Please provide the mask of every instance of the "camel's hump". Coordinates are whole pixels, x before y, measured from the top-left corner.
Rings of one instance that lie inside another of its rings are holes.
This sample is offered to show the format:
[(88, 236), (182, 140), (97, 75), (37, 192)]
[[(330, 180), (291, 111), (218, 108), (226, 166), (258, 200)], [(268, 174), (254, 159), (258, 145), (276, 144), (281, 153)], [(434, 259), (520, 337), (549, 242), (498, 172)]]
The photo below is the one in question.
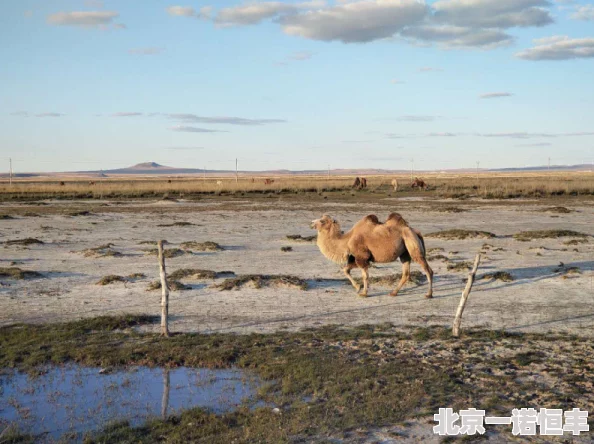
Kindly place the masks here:
[(391, 223), (389, 222), (399, 225), (408, 226), (407, 222), (404, 219), (399, 213), (394, 212), (389, 215), (387, 221), (386, 219), (386, 223)]
[(367, 222), (371, 222), (375, 224), (381, 224), (377, 216), (372, 214), (373, 215), (370, 215), (366, 216), (363, 220)]

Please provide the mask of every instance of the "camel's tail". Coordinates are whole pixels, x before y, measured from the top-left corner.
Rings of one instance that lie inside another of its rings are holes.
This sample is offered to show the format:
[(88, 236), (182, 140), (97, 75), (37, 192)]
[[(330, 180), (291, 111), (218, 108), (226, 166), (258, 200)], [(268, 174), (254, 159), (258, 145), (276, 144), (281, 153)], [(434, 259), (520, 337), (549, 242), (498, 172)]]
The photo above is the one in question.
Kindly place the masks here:
[(425, 261), (426, 253), (425, 245), (423, 237), (419, 231), (409, 227), (402, 228), (402, 235), (406, 248), (408, 252), (411, 257), (415, 262), (420, 263)]

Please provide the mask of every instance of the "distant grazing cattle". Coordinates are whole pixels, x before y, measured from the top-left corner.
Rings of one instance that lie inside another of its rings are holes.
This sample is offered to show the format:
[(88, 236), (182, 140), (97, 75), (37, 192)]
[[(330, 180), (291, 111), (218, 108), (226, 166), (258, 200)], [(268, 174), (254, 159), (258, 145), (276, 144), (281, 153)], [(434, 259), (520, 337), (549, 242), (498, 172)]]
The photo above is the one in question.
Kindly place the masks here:
[(59, 184), (61, 186), (65, 186), (65, 182), (64, 181), (60, 181)]
[(391, 181), (391, 185), (394, 191), (396, 192), (398, 188), (398, 183), (396, 178), (395, 178)]
[(270, 185), (274, 183), (274, 179), (265, 179), (264, 182), (265, 185)]
[(415, 178), (411, 185), (411, 188), (419, 188), (424, 190), (427, 188), (427, 184), (421, 179), (415, 177)]

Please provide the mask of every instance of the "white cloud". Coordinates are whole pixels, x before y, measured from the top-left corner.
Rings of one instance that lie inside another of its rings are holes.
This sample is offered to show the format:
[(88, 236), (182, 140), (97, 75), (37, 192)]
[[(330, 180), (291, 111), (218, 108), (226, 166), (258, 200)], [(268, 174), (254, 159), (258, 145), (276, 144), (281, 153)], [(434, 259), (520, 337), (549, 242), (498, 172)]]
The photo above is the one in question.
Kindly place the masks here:
[(237, 6), (224, 8), (220, 10), (215, 19), (216, 23), (223, 26), (246, 25), (252, 25), (257, 24), (267, 19), (275, 18), (282, 14), (294, 13), (302, 9), (322, 8), (326, 5), (325, 1), (317, 0), (298, 3), (285, 3), (278, 1), (274, 1), (254, 3), (249, 3)]
[(72, 26), (95, 27), (104, 27), (111, 24), (114, 19), (120, 15), (116, 12), (112, 11), (77, 11), (73, 12), (59, 12), (48, 16), (47, 21), (50, 24), (58, 26)]
[(132, 117), (144, 115), (140, 112), (117, 112), (110, 115), (113, 117)]
[(176, 125), (178, 126), (171, 127), (170, 130), (178, 132), (204, 133), (206, 133), (228, 132), (229, 131), (224, 131), (208, 129), (182, 125)]
[(393, 79), (389, 82), (392, 84), (401, 84), (405, 83), (404, 81), (397, 79)]
[(128, 53), (132, 55), (156, 55), (161, 53), (165, 50), (163, 48), (153, 47), (148, 47), (144, 48), (137, 48), (128, 50)]
[(572, 19), (588, 21), (594, 21), (594, 6), (592, 5), (584, 5), (583, 6), (579, 6), (576, 10), (571, 16)]
[(315, 40), (330, 41), (337, 40), (346, 43), (362, 43), (390, 37), (407, 27), (421, 21), (429, 10), (425, 3), (415, 0), (363, 0), (344, 4), (322, 9), (307, 11), (281, 17), (279, 21), (285, 33)]
[(40, 113), (35, 115), (35, 117), (62, 117), (66, 115), (62, 113), (51, 112), (47, 112), (45, 113)]
[(419, 72), (442, 72), (443, 70), (442, 68), (436, 67), (421, 67), (420, 69), (419, 67)]
[(567, 36), (553, 36), (534, 40), (535, 46), (516, 53), (516, 57), (527, 60), (564, 60), (582, 58), (590, 58), (594, 57), (594, 38), (571, 38)]
[(493, 92), (491, 93), (485, 93), (480, 95), (479, 98), (484, 99), (500, 98), (513, 96), (513, 94), (508, 92)]
[(204, 19), (209, 19), (212, 12), (212, 8), (208, 6), (204, 7), (197, 11), (192, 7), (180, 6), (171, 6), (166, 9), (169, 15), (195, 18)]
[(545, 0), (439, 0), (432, 5), (436, 12), (434, 16), (437, 21), (459, 26), (500, 28), (542, 26), (552, 23), (553, 19), (547, 10), (542, 8), (550, 6), (549, 1)]
[(206, 117), (193, 114), (168, 114), (169, 118), (186, 122), (190, 122), (214, 124), (225, 124), (245, 126), (256, 126), (275, 123), (285, 123), (287, 120), (277, 119), (255, 119), (236, 117), (219, 116), (215, 117)]
[(402, 31), (401, 35), (406, 38), (411, 38), (418, 41), (427, 42), (434, 42), (446, 48), (474, 48), (491, 49), (497, 47), (510, 45), (513, 41), (513, 37), (498, 29), (486, 29), (465, 27), (449, 25), (422, 25), (408, 28)]

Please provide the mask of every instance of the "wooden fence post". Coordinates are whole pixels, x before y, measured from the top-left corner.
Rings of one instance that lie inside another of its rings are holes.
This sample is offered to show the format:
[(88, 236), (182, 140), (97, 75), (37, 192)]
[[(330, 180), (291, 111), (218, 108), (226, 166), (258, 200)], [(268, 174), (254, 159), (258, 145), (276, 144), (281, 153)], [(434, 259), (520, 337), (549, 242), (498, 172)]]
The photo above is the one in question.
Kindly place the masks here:
[(452, 333), (454, 337), (459, 337), (462, 315), (474, 282), (476, 273), (478, 269), (480, 262), (480, 253), (478, 253), (475, 259), (474, 266), (469, 274), (467, 283), (465, 288), (462, 294), (461, 299), (456, 312), (454, 321), (453, 326)]
[(161, 335), (169, 338), (168, 321), (168, 310), (169, 288), (167, 282), (166, 268), (165, 264), (164, 249), (163, 247), (164, 241), (159, 239), (158, 244), (158, 255), (160, 270), (160, 276), (162, 293), (161, 308)]

